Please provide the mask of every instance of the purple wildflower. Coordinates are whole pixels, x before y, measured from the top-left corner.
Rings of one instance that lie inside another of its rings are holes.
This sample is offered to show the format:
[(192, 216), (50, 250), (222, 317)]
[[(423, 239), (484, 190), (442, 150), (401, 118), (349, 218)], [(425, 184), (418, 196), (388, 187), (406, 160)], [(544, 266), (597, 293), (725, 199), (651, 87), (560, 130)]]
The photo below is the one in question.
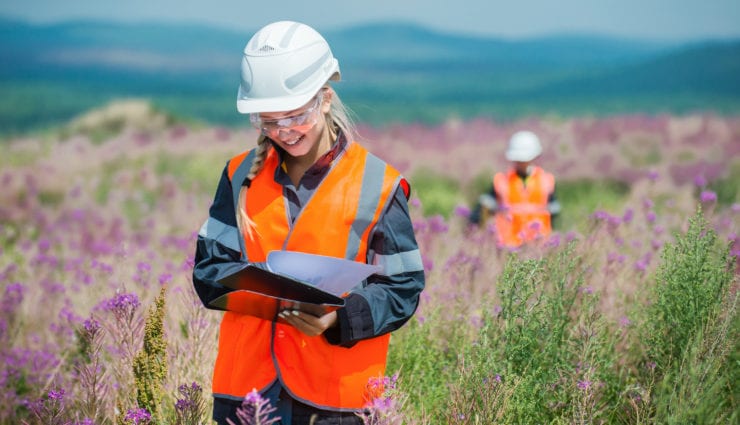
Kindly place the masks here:
[(701, 192), (700, 197), (700, 201), (703, 203), (711, 203), (716, 202), (717, 198), (717, 196), (715, 192), (709, 190), (705, 190)]
[(624, 328), (628, 327), (631, 323), (630, 319), (626, 316), (621, 316), (619, 319), (619, 326)]
[(144, 425), (149, 424), (152, 418), (150, 413), (146, 409), (142, 408), (137, 408), (128, 410), (124, 418), (127, 423), (134, 425)]
[(597, 220), (607, 220), (610, 218), (610, 214), (606, 211), (598, 210), (599, 211), (595, 211), (592, 215), (593, 218)]
[(48, 392), (46, 397), (43, 397), (34, 401), (25, 401), (26, 406), (34, 417), (41, 423), (55, 425), (61, 425), (69, 423), (63, 420), (65, 408), (64, 403), (64, 389), (53, 390), (53, 389)]
[[(608, 220), (607, 220), (611, 228), (614, 228), (620, 225), (622, 221), (623, 220), (619, 217), (613, 216), (609, 216)], [(630, 218), (631, 220), (631, 215)]]
[(20, 283), (15, 283), (8, 285), (5, 289), (0, 306), (2, 312), (7, 313), (15, 311), (22, 302), (26, 291), (26, 287)]
[(151, 266), (149, 263), (145, 262), (141, 261), (143, 262), (138, 262), (137, 266), (137, 270), (140, 272), (148, 272), (151, 270)]
[(612, 263), (619, 263), (619, 264), (623, 263), (626, 257), (623, 255), (617, 252), (610, 252), (607, 256), (607, 262), (611, 264)]
[(435, 233), (446, 233), (448, 230), (448, 226), (444, 219), (441, 215), (436, 215), (428, 219), (429, 226), (431, 231)]
[(205, 414), (205, 403), (202, 396), (202, 387), (195, 382), (189, 385), (185, 384), (179, 386), (178, 391), (181, 396), (177, 400), (175, 404), (175, 412), (177, 419), (177, 423), (187, 424), (194, 423), (201, 423), (202, 419)]
[(60, 389), (58, 390), (51, 390), (48, 392), (48, 396), (49, 400), (62, 402), (64, 398), (65, 391), (64, 389)]
[(159, 276), (159, 281), (160, 285), (164, 285), (168, 283), (172, 280), (172, 274), (168, 273), (164, 273)]
[(136, 310), (140, 306), (140, 302), (137, 295), (133, 293), (120, 293), (112, 298), (103, 302), (102, 306), (104, 310), (114, 312), (126, 312)]
[(90, 317), (83, 322), (83, 327), (85, 331), (91, 334), (95, 334), (99, 331), (101, 326), (100, 325), (99, 321), (92, 317)]
[(587, 380), (577, 381), (577, 388), (584, 391), (588, 390), (591, 386), (593, 384), (589, 381)]
[(466, 218), (470, 216), (471, 211), (467, 206), (461, 205), (459, 205), (455, 207), (454, 214), (459, 217)]
[(50, 248), (51, 247), (51, 243), (48, 239), (44, 238), (43, 238), (38, 241), (38, 245), (39, 251), (43, 253), (47, 252)]
[(280, 417), (271, 418), (271, 416), (276, 410), (267, 399), (263, 398), (254, 388), (250, 393), (247, 394), (241, 405), (237, 410), (237, 417), (242, 425), (272, 425), (279, 422)]
[(635, 270), (639, 271), (640, 272), (644, 272), (647, 270), (648, 264), (642, 259), (635, 261), (634, 266)]
[(424, 269), (426, 272), (430, 272), (433, 270), (434, 266), (434, 262), (432, 258), (422, 255), (422, 262)]
[(707, 185), (707, 181), (703, 174), (699, 174), (694, 177), (694, 184), (698, 187), (704, 187)]
[(625, 223), (630, 223), (632, 220), (634, 216), (634, 210), (630, 208), (626, 209), (623, 215), (622, 220)]
[(549, 248), (557, 248), (561, 243), (561, 238), (559, 233), (553, 233), (553, 235), (552, 233), (546, 242), (545, 241), (545, 246)]

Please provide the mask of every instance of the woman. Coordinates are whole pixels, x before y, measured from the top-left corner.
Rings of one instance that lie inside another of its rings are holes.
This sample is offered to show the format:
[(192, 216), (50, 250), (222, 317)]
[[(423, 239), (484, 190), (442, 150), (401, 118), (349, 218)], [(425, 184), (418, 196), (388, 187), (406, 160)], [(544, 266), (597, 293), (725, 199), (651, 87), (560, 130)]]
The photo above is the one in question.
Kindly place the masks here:
[(340, 78), (339, 66), (324, 38), (309, 26), (296, 22), (282, 21), (266, 25), (251, 38), (244, 50), (237, 104), (238, 112), (250, 115), (250, 121), (260, 132), (255, 149), (233, 157), (225, 166), (208, 218), (199, 233), (193, 277), (195, 288), (204, 304), (230, 291), (217, 281), (250, 263), (262, 266), (270, 250), (285, 250), (332, 256), (382, 266), (384, 272), (373, 275), (347, 295), (344, 307), (319, 317), (296, 311), (283, 311), (272, 321), (225, 311), (219, 334), (219, 350), (213, 377), (214, 419), (222, 425), (228, 418), (237, 423), (235, 412), (247, 393), (255, 388), (276, 407), (282, 424), (306, 424), (363, 423), (357, 415), (373, 396), (368, 389), (368, 380), (384, 375), (389, 333), (403, 325), (415, 312), (424, 283), (424, 273), (407, 206), (409, 185), (396, 170), (354, 142), (354, 131), (342, 103), (329, 82)]

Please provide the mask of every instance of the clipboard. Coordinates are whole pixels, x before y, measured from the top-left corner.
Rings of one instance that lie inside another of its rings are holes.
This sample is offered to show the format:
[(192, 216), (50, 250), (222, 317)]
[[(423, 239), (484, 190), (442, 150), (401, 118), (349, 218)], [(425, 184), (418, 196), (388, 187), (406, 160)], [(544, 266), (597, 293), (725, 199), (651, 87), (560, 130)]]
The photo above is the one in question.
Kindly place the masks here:
[(236, 272), (220, 279), (219, 283), (233, 290), (208, 303), (213, 307), (274, 321), (278, 319), (277, 313), (283, 310), (297, 310), (317, 316), (321, 316), (344, 306), (345, 302), (343, 297), (371, 274), (380, 272), (381, 267), (338, 258), (290, 251), (273, 251), (268, 254), (266, 265), (268, 270), (252, 265), (247, 265)]

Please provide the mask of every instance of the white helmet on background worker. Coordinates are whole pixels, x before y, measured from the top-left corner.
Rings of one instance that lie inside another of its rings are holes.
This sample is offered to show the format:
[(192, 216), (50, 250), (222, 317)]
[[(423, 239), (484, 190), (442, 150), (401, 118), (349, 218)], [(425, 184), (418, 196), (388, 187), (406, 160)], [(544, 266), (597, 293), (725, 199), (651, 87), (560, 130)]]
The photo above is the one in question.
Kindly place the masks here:
[(517, 162), (528, 162), (533, 160), (542, 153), (542, 148), (538, 137), (533, 133), (529, 131), (519, 131), (510, 138), (508, 148), (505, 154), (506, 160)]
[(238, 91), (237, 108), (240, 113), (281, 112), (297, 109), (310, 101), (328, 80), (340, 80), (339, 62), (334, 57), (326, 40), (314, 29), (304, 24), (291, 21), (279, 21), (268, 25), (257, 31), (245, 46), (241, 66), (241, 83)]

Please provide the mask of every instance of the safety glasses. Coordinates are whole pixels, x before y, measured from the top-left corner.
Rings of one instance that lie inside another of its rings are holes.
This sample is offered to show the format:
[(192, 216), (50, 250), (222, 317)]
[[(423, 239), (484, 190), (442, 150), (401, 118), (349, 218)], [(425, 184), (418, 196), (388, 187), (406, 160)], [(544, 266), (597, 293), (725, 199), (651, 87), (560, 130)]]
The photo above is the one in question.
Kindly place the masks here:
[(318, 121), (318, 115), (316, 112), (321, 104), (323, 97), (322, 92), (318, 92), (320, 93), (314, 98), (313, 103), (309, 102), (312, 105), (303, 111), (293, 115), (276, 119), (265, 119), (261, 117), (259, 113), (254, 113), (250, 114), (250, 123), (263, 134), (269, 137), (277, 135), (280, 130), (291, 130), (306, 134)]

